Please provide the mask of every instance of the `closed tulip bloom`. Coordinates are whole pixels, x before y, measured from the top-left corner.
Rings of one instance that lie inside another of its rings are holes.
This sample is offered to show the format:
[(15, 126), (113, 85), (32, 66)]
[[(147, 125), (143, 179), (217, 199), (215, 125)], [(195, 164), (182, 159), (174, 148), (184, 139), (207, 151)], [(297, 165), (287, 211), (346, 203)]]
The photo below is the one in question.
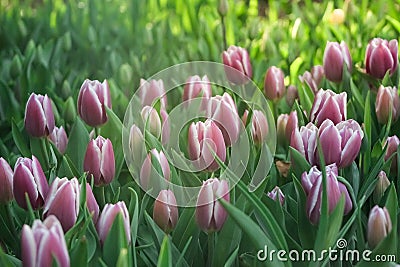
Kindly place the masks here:
[(78, 181), (75, 177), (69, 180), (65, 177), (61, 179), (57, 177), (52, 184), (44, 205), (43, 217), (46, 218), (50, 215), (55, 215), (60, 222), (64, 231), (67, 232), (75, 223), (77, 219), (79, 211), (80, 197), (80, 186)]
[(143, 157), (144, 159), (145, 147), (144, 138), (142, 133), (139, 127), (138, 128), (135, 124), (131, 126), (129, 138), (129, 147), (133, 162), (135, 163), (139, 162), (142, 163)]
[(26, 158), (19, 158), (16, 163), (14, 170), (13, 183), (13, 193), (16, 201), (21, 208), (27, 209), (27, 205), (26, 201), (25, 194), (27, 194), (31, 206), (35, 210), (43, 206), (44, 202), (48, 194), (49, 186), (43, 171), (39, 162), (35, 156), (32, 156), (32, 159)]
[(318, 86), (320, 85), (322, 81), (325, 76), (325, 74), (323, 66), (319, 65), (316, 65), (311, 68), (311, 74), (313, 79)]
[(204, 122), (194, 122), (190, 125), (188, 133), (188, 149), (189, 157), (193, 162), (194, 166), (196, 167), (196, 171), (206, 170), (209, 171), (214, 171), (218, 169), (219, 165), (214, 156), (214, 153), (223, 163), (226, 158), (226, 149), (225, 144), (222, 133), (214, 121), (209, 119)]
[(233, 83), (239, 85), (246, 84), (252, 77), (252, 68), (250, 60), (249, 55), (246, 49), (237, 46), (231, 45), (227, 50), (223, 52), (222, 56), (223, 58), (223, 62), (225, 66), (225, 70), (228, 80)]
[(400, 144), (400, 142), (399, 138), (396, 135), (388, 137), (386, 142), (387, 144), (387, 148), (386, 153), (384, 159), (387, 161), (393, 154), (397, 152), (397, 149)]
[(183, 96), (183, 101), (187, 101), (198, 97), (202, 97), (205, 101), (209, 99), (212, 95), (211, 83), (206, 75), (200, 78), (197, 74), (188, 78), (184, 87)]
[(89, 213), (91, 213), (93, 217), (92, 218), (94, 224), (96, 224), (98, 220), (99, 216), (99, 207), (97, 202), (94, 196), (93, 192), (89, 183), (86, 183), (86, 202)]
[(13, 172), (10, 166), (4, 158), (0, 157), (0, 204), (4, 204), (7, 203), (13, 199)]
[(317, 93), (319, 88), (318, 85), (314, 79), (310, 71), (305, 71), (303, 75), (299, 75), (299, 79), (302, 83), (307, 85), (312, 91), (315, 95)]
[(377, 94), (375, 107), (377, 118), (379, 123), (384, 124), (388, 123), (390, 114), (390, 111), (392, 114), (392, 120), (393, 122), (397, 120), (399, 116), (400, 112), (400, 101), (398, 93), (396, 87), (385, 87), (381, 85), (378, 90), (378, 94)]
[(147, 81), (143, 79), (140, 80), (139, 96), (141, 101), (142, 107), (147, 106), (151, 106), (156, 103), (154, 102), (159, 99), (160, 101), (161, 107), (166, 108), (167, 104), (167, 98), (165, 90), (163, 81), (161, 79), (159, 80), (151, 80)]
[(207, 111), (208, 117), (214, 120), (216, 124), (220, 129), (223, 135), (226, 146), (232, 146), (238, 140), (241, 128), (241, 120), (238, 114), (237, 107), (231, 96), (227, 93), (225, 93), (221, 96), (219, 95), (211, 98), (209, 102)]
[(125, 232), (128, 243), (130, 243), (131, 239), (130, 232), (130, 219), (128, 211), (124, 201), (120, 201), (114, 204), (107, 203), (104, 207), (102, 212), (97, 223), (96, 227), (101, 244), (104, 244), (105, 241), (117, 215), (121, 214), (123, 219), (124, 227)]
[(314, 122), (319, 127), (326, 119), (330, 119), (334, 124), (336, 124), (346, 119), (347, 109), (347, 95), (345, 92), (337, 94), (330, 90), (326, 90), (320, 89), (315, 97), (314, 102), (312, 108), (310, 112), (310, 121)]
[(291, 112), (290, 113), (288, 117), (286, 126), (285, 131), (285, 133), (286, 141), (287, 139), (290, 144), (291, 137), (294, 130), (298, 128), (298, 122), (297, 111), (295, 110)]
[(272, 66), (267, 70), (264, 82), (264, 92), (267, 98), (274, 101), (278, 100), (284, 95), (285, 91), (284, 78), (284, 74), (282, 70), (281, 69), (274, 66)]
[(367, 237), (368, 243), (371, 248), (375, 248), (392, 230), (392, 224), (390, 216), (388, 211), (386, 207), (381, 208), (377, 205), (372, 208), (369, 215)]
[(388, 179), (386, 174), (384, 171), (380, 171), (380, 172), (378, 175), (378, 180), (373, 193), (373, 198), (376, 203), (380, 201), (380, 200), (383, 196), (387, 188), (389, 187), (390, 183), (389, 179)]
[(175, 227), (177, 223), (178, 219), (178, 211), (176, 199), (174, 193), (170, 190), (161, 190), (154, 204), (153, 215), (153, 219), (162, 230), (167, 233), (171, 232)]
[(295, 100), (299, 98), (297, 87), (293, 85), (289, 85), (287, 88), (286, 93), (286, 101), (289, 106), (292, 107), (295, 101)]
[(284, 203), (285, 197), (283, 193), (279, 187), (278, 186), (274, 186), (276, 187), (271, 191), (267, 193), (267, 196), (272, 199), (276, 201), (278, 199), (281, 205), (285, 204)]
[(62, 126), (60, 127), (61, 128), (55, 127), (53, 131), (49, 136), (50, 141), (57, 147), (58, 151), (62, 154), (64, 154), (66, 150), (68, 142), (68, 138), (64, 128)]
[(95, 127), (102, 125), (106, 123), (108, 119), (106, 112), (106, 107), (111, 108), (112, 106), (109, 86), (107, 80), (104, 80), (102, 84), (97, 80), (93, 81), (86, 79), (82, 85), (79, 93), (77, 106), (78, 112), (83, 121), (90, 126)]
[(290, 146), (300, 152), (311, 165), (317, 165), (316, 153), (315, 153), (317, 146), (318, 129), (313, 123), (309, 123), (305, 126), (300, 127), (300, 131), (297, 127), (293, 130), (290, 143)]
[(143, 108), (141, 112), (142, 119), (145, 126), (148, 131), (157, 138), (159, 138), (161, 134), (162, 126), (160, 117), (155, 108), (148, 106), (143, 107)]
[(97, 186), (105, 185), (111, 183), (114, 177), (115, 173), (115, 163), (114, 152), (112, 144), (110, 140), (105, 138), (99, 135), (96, 139), (90, 141), (87, 147), (86, 152), (84, 159), (84, 163), (83, 168), (85, 172), (88, 172), (88, 179), (90, 182), (90, 175), (93, 175), (94, 183)]
[(286, 133), (286, 129), (289, 116), (288, 114), (279, 114), (278, 118), (277, 119), (277, 124), (276, 131), (278, 142), (283, 145), (287, 144)]
[(52, 107), (51, 100), (47, 95), (39, 95), (32, 93), (27, 102), (25, 112), (25, 117), (24, 121), (26, 130), (28, 134), (34, 137), (43, 137), (47, 136), (52, 133), (55, 126), (55, 122), (54, 115)]
[[(258, 110), (254, 110), (251, 112), (253, 112), (251, 120), (251, 132), (253, 140), (255, 144), (260, 144), (265, 140), (268, 133), (268, 122), (266, 117), (262, 111)], [(242, 117), (242, 120), (244, 124), (246, 123), (248, 114), (248, 113), (247, 109)]]
[(206, 232), (210, 232), (219, 231), (222, 227), (227, 217), (227, 213), (218, 199), (221, 198), (228, 202), (230, 201), (229, 190), (228, 184), (226, 180), (220, 180), (216, 178), (212, 178), (204, 181), (199, 193), (196, 208), (195, 217), (198, 225), (202, 230)]
[(53, 266), (53, 262), (60, 267), (70, 267), (70, 260), (66, 244), (62, 227), (60, 223), (55, 216), (51, 215), (43, 221), (37, 220), (33, 222), (32, 228), (25, 224), (22, 229), (21, 241), (22, 259), (22, 265), (25, 267), (49, 267)]
[[(143, 163), (141, 168), (140, 175), (140, 184), (145, 190), (149, 189), (154, 186), (157, 180), (158, 175), (161, 175), (165, 180), (170, 181), (170, 167), (167, 159), (163, 151), (158, 152), (157, 149), (152, 149), (148, 154)], [(157, 168), (154, 165), (153, 159), (155, 159), (161, 168), (162, 173), (158, 174), (153, 172), (153, 168)]]
[(327, 79), (333, 82), (341, 82), (342, 80), (343, 69), (346, 68), (350, 73), (352, 69), (352, 61), (348, 47), (343, 40), (340, 44), (337, 42), (328, 42), (325, 49), (323, 60), (323, 66), (325, 75)]
[(366, 72), (375, 78), (382, 79), (388, 71), (391, 76), (396, 70), (398, 65), (398, 41), (394, 39), (390, 41), (385, 40), (380, 38), (374, 38), (369, 43), (366, 50), (365, 61)]

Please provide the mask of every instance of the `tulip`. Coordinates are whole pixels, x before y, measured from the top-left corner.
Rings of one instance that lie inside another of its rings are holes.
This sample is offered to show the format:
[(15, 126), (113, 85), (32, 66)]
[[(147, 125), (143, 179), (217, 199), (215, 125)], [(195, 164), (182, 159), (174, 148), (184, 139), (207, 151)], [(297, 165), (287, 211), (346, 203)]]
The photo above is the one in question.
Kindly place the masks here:
[(377, 205), (372, 208), (370, 212), (368, 222), (368, 228), (367, 237), (368, 243), (371, 248), (375, 248), (392, 230), (392, 224), (390, 216), (388, 211), (386, 207), (381, 208)]
[(35, 210), (39, 208), (44, 204), (44, 200), (46, 199), (49, 188), (49, 186), (40, 164), (36, 157), (32, 155), (32, 160), (28, 158), (18, 158), (14, 169), (13, 182), (13, 193), (16, 201), (19, 206), (25, 209), (27, 209), (26, 197), (24, 196), (27, 194), (31, 207)]
[(231, 96), (227, 93), (225, 93), (221, 96), (216, 96), (211, 98), (209, 102), (207, 113), (209, 118), (215, 121), (216, 124), (220, 129), (223, 135), (226, 146), (232, 146), (238, 140), (240, 131), (241, 122), (240, 118), (238, 114), (237, 107)]
[(375, 78), (382, 79), (388, 71), (391, 76), (396, 70), (398, 63), (398, 41), (394, 39), (390, 41), (385, 40), (380, 38), (375, 38), (370, 41), (367, 47), (366, 51), (365, 60), (366, 72)]
[[(322, 181), (323, 177), (321, 172), (315, 166), (310, 169), (309, 173), (305, 172), (302, 174), (301, 181), (304, 190), (307, 196), (307, 204), (306, 202), (307, 215), (313, 224), (317, 224), (319, 220), (321, 214), (322, 196)], [(348, 214), (352, 208), (352, 202), (348, 192), (346, 186), (337, 180), (338, 171), (336, 165), (335, 164), (326, 166), (326, 179), (328, 203), (328, 212), (331, 213), (335, 208), (339, 201), (341, 196), (344, 195), (345, 199), (345, 203), (344, 214)]]
[(94, 184), (97, 186), (108, 184), (113, 180), (115, 173), (115, 163), (113, 147), (111, 141), (99, 135), (96, 139), (90, 141), (87, 147), (86, 152), (84, 159), (84, 164), (83, 168), (85, 172), (88, 172), (89, 176), (88, 178), (90, 179), (90, 175), (92, 175), (94, 180)]
[(331, 24), (338, 25), (343, 23), (345, 19), (345, 14), (343, 9), (334, 9), (330, 15), (328, 20), (330, 23)]
[(316, 157), (317, 141), (318, 133), (318, 129), (313, 123), (309, 123), (305, 126), (300, 127), (300, 131), (297, 127), (293, 130), (290, 143), (290, 146), (300, 152), (311, 165), (316, 165), (317, 161)]
[[(266, 117), (262, 111), (258, 110), (252, 110), (253, 113), (251, 121), (251, 132), (253, 140), (255, 144), (261, 144), (266, 138), (268, 131), (268, 122)], [(243, 123), (246, 124), (248, 114), (248, 110), (246, 110), (243, 115), (242, 118)]]
[(60, 267), (70, 267), (70, 260), (62, 227), (60, 223), (55, 216), (51, 215), (43, 221), (37, 220), (33, 222), (32, 228), (25, 224), (22, 229), (21, 241), (22, 259), (22, 265), (28, 267), (49, 267), (54, 266), (53, 262)]
[(133, 162), (138, 162), (142, 163), (144, 152), (145, 154), (145, 141), (142, 133), (139, 127), (138, 128), (135, 124), (131, 126), (129, 138), (129, 147)]
[(272, 66), (267, 70), (264, 82), (264, 91), (267, 98), (274, 101), (278, 100), (284, 95), (285, 91), (284, 78), (284, 74), (282, 70), (281, 69), (274, 66)]
[(298, 91), (296, 87), (297, 86), (291, 85), (290, 84), (287, 88), (286, 95), (286, 101), (289, 106), (292, 107), (295, 101), (295, 100), (299, 98)]
[(376, 99), (376, 112), (377, 118), (379, 123), (384, 124), (388, 123), (390, 114), (390, 111), (392, 114), (392, 120), (393, 122), (397, 120), (399, 116), (400, 112), (400, 101), (398, 93), (396, 87), (385, 87), (382, 85), (378, 88), (378, 93)]
[(93, 81), (86, 79), (82, 85), (79, 93), (77, 107), (79, 115), (85, 123), (92, 127), (96, 127), (102, 125), (107, 122), (108, 118), (106, 112), (106, 107), (110, 108), (112, 107), (109, 86), (107, 80), (104, 80), (102, 84), (97, 80)]
[(226, 180), (219, 180), (216, 178), (212, 178), (204, 181), (199, 193), (197, 202), (195, 215), (196, 221), (199, 226), (203, 231), (210, 232), (219, 231), (222, 227), (227, 217), (227, 213), (218, 199), (221, 198), (228, 202), (230, 201), (229, 190), (228, 184)]
[(316, 65), (311, 68), (311, 74), (313, 79), (317, 85), (318, 87), (322, 81), (322, 80), (325, 76), (325, 74), (323, 66), (319, 65)]
[(160, 117), (155, 108), (148, 106), (144, 106), (141, 112), (141, 115), (146, 128), (151, 134), (158, 138), (161, 134), (162, 124), (161, 126), (161, 121)]
[(315, 95), (318, 91), (318, 85), (314, 79), (312, 75), (309, 71), (305, 71), (304, 74), (299, 76), (299, 80), (304, 84), (307, 84), (308, 86), (312, 91)]
[(358, 155), (361, 146), (361, 142), (364, 134), (360, 126), (357, 122), (353, 120), (349, 120), (341, 122), (335, 126), (332, 121), (328, 119), (323, 122), (319, 129), (319, 138), (324, 158), (326, 164), (330, 164), (335, 163), (340, 167), (346, 167), (350, 165)]
[(352, 69), (352, 61), (348, 47), (343, 40), (340, 44), (337, 42), (327, 42), (324, 54), (323, 61), (323, 66), (325, 75), (327, 79), (333, 82), (342, 82), (342, 76), (345, 66), (350, 73)]
[(337, 94), (330, 90), (324, 90), (320, 89), (315, 97), (314, 102), (312, 108), (310, 112), (310, 121), (314, 122), (318, 127), (322, 124), (324, 120), (329, 119), (335, 124), (336, 124), (346, 119), (346, 115), (347, 111), (346, 107), (347, 103), (347, 95), (345, 92)]
[(75, 177), (69, 180), (65, 177), (61, 179), (57, 177), (53, 182), (51, 186), (47, 197), (45, 202), (43, 214), (44, 219), (50, 215), (55, 215), (61, 224), (64, 232), (67, 232), (75, 223), (77, 219), (79, 211), (80, 199), (80, 186), (78, 181)]
[(212, 95), (212, 91), (211, 84), (207, 76), (205, 75), (201, 78), (197, 75), (193, 76), (191, 76), (188, 78), (184, 87), (183, 96), (183, 102), (199, 97), (203, 97), (203, 102), (207, 102), (207, 101)]
[(284, 203), (285, 197), (283, 193), (279, 187), (278, 186), (274, 186), (276, 187), (271, 191), (267, 193), (267, 196), (273, 200), (275, 200), (275, 202), (278, 198), (280, 203), (282, 206)]
[[(387, 146), (387, 149), (384, 157), (385, 161), (389, 160), (397, 151), (399, 144), (400, 146), (400, 141), (398, 137), (395, 134), (394, 136), (388, 137), (386, 142)], [(392, 172), (396, 172), (397, 170), (397, 159), (395, 156), (392, 160), (391, 166), (391, 170)]]
[(64, 154), (66, 150), (68, 142), (68, 138), (65, 131), (63, 127), (61, 126), (60, 128), (56, 127), (55, 127), (53, 131), (49, 136), (50, 141), (57, 147), (58, 151), (62, 154)]
[(214, 153), (223, 163), (226, 158), (226, 150), (225, 143), (223, 138), (223, 134), (214, 121), (209, 119), (204, 122), (194, 122), (190, 125), (188, 133), (188, 149), (189, 157), (193, 162), (194, 166), (196, 167), (196, 171), (206, 170), (209, 171), (214, 171), (218, 169), (219, 165), (217, 161), (214, 156)]
[(92, 215), (92, 219), (94, 224), (96, 224), (98, 220), (99, 216), (99, 207), (97, 202), (94, 196), (93, 192), (89, 183), (86, 183), (86, 202), (88, 210)]
[(7, 203), (13, 199), (13, 172), (10, 166), (4, 158), (0, 157), (0, 204), (4, 204)]
[(290, 142), (293, 130), (298, 128), (298, 122), (297, 111), (295, 110), (291, 112), (290, 113), (288, 117), (285, 129), (285, 133), (286, 141), (287, 139), (290, 144)]
[(51, 100), (47, 95), (37, 95), (34, 93), (32, 93), (27, 102), (25, 112), (25, 117), (24, 121), (26, 130), (28, 134), (34, 137), (43, 137), (47, 136), (52, 133), (55, 126), (55, 122), (54, 115), (52, 107)]
[(250, 61), (249, 55), (246, 49), (237, 46), (231, 45), (228, 50), (223, 52), (222, 56), (223, 58), (223, 62), (225, 66), (225, 70), (228, 80), (232, 83), (240, 85), (245, 84), (252, 78), (252, 67)]
[(376, 203), (380, 201), (380, 200), (383, 196), (387, 188), (389, 187), (390, 183), (389, 179), (388, 179), (386, 174), (384, 171), (380, 171), (377, 178), (378, 180), (373, 193), (373, 198)]
[[(170, 167), (167, 159), (163, 151), (158, 152), (156, 149), (152, 149), (148, 154), (142, 165), (140, 173), (140, 185), (146, 190), (151, 188), (157, 180), (159, 175), (169, 182), (170, 178)], [(157, 174), (152, 171), (153, 167), (154, 168), (158, 169), (154, 166), (153, 159), (157, 160), (157, 164), (161, 167), (161, 174)]]
[(227, 13), (229, 8), (229, 5), (227, 0), (219, 0), (218, 11), (219, 15), (222, 17), (226, 16)]
[(147, 81), (143, 79), (140, 80), (139, 96), (141, 101), (142, 107), (147, 106), (153, 106), (154, 102), (160, 99), (160, 103), (162, 108), (166, 108), (167, 104), (167, 98), (165, 90), (163, 81), (161, 79), (159, 80), (151, 80)]
[(286, 129), (289, 116), (288, 114), (279, 114), (277, 121), (276, 131), (278, 142), (283, 145), (286, 145), (287, 143), (287, 139), (285, 138), (286, 134)]
[(104, 207), (96, 226), (98, 234), (101, 244), (105, 244), (104, 243), (112, 226), (117, 215), (121, 214), (122, 216), (124, 227), (125, 232), (128, 243), (130, 243), (131, 238), (130, 233), (130, 220), (128, 211), (124, 201), (120, 201), (114, 204), (107, 203)]
[(177, 223), (178, 219), (178, 210), (176, 200), (174, 193), (170, 190), (161, 190), (154, 204), (153, 214), (153, 218), (156, 223), (164, 232), (168, 233), (174, 229)]

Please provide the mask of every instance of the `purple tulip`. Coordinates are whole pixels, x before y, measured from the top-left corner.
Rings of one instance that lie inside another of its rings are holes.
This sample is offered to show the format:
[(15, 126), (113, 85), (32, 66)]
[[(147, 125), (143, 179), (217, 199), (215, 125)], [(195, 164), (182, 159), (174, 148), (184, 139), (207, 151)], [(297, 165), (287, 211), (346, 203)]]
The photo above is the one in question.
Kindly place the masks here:
[(61, 128), (55, 127), (53, 131), (49, 136), (50, 141), (57, 147), (58, 151), (62, 154), (64, 154), (66, 150), (68, 142), (68, 138), (63, 126), (59, 127)]
[(13, 193), (16, 201), (21, 208), (27, 209), (27, 205), (26, 201), (25, 194), (27, 194), (31, 205), (34, 210), (40, 208), (44, 204), (44, 200), (46, 199), (49, 188), (49, 186), (40, 164), (36, 157), (32, 155), (32, 160), (28, 158), (18, 158), (14, 169), (13, 184)]
[(221, 96), (218, 95), (210, 99), (207, 112), (209, 118), (213, 120), (220, 129), (223, 135), (226, 146), (230, 146), (234, 144), (238, 140), (240, 132), (241, 120), (238, 114), (237, 107), (231, 96), (227, 93), (225, 93)]
[(130, 219), (128, 211), (125, 202), (121, 201), (114, 204), (107, 203), (104, 207), (96, 226), (98, 234), (101, 244), (104, 244), (105, 241), (117, 215), (120, 214), (122, 215), (124, 226), (126, 237), (129, 244), (131, 240), (130, 231)]
[(368, 243), (371, 248), (375, 248), (392, 230), (392, 224), (390, 216), (388, 211), (386, 207), (381, 208), (377, 205), (372, 208), (370, 212), (368, 222), (368, 228), (367, 237)]
[(43, 218), (53, 215), (57, 217), (61, 224), (65, 233), (72, 228), (76, 221), (79, 213), (80, 197), (80, 186), (78, 181), (75, 177), (69, 180), (65, 177), (61, 179), (57, 177), (53, 182), (45, 202), (43, 214)]
[(25, 117), (24, 121), (26, 130), (28, 134), (34, 137), (43, 137), (47, 136), (52, 133), (55, 126), (55, 122), (54, 115), (52, 107), (51, 100), (47, 95), (37, 95), (34, 93), (32, 93), (27, 102), (25, 112)]
[(398, 65), (398, 41), (394, 39), (390, 41), (385, 40), (380, 38), (375, 38), (370, 41), (367, 47), (366, 51), (365, 60), (366, 72), (375, 78), (382, 79), (389, 70), (391, 76), (396, 70)]
[[(398, 146), (400, 145), (400, 141), (398, 137), (395, 135), (387, 138), (386, 142), (387, 144), (387, 149), (384, 157), (385, 161), (389, 160), (397, 151)], [(397, 170), (397, 160), (395, 156), (392, 160), (391, 167), (391, 171), (396, 172)]]
[[(258, 110), (252, 110), (253, 114), (251, 120), (251, 132), (253, 140), (255, 144), (260, 144), (266, 139), (268, 132), (268, 122), (266, 117), (262, 111)], [(245, 125), (246, 124), (248, 115), (248, 110), (245, 110), (244, 115), (243, 113), (242, 120)]]
[(274, 101), (278, 100), (284, 95), (285, 91), (284, 78), (284, 74), (282, 70), (281, 69), (274, 66), (271, 66), (267, 71), (265, 76), (264, 85), (264, 92), (267, 98)]
[(209, 119), (204, 122), (194, 122), (190, 125), (188, 133), (188, 147), (189, 157), (193, 162), (194, 166), (196, 167), (196, 171), (206, 170), (209, 171), (214, 171), (218, 169), (219, 165), (217, 161), (214, 156), (214, 153), (223, 163), (226, 158), (226, 150), (225, 143), (223, 138), (223, 134), (214, 121)]
[(319, 65), (312, 67), (311, 72), (307, 71), (305, 71), (303, 75), (299, 76), (299, 78), (302, 83), (306, 83), (308, 86), (314, 93), (315, 94), (318, 92), (320, 83), (324, 77), (325, 76), (323, 67)]
[(377, 118), (379, 123), (384, 124), (388, 123), (390, 114), (390, 111), (392, 114), (392, 120), (393, 122), (397, 120), (400, 114), (400, 101), (398, 93), (396, 87), (385, 87), (381, 85), (378, 90), (378, 93), (376, 99), (376, 112)]
[(95, 198), (91, 187), (89, 183), (86, 183), (86, 202), (89, 213), (92, 214), (92, 219), (94, 224), (96, 224), (98, 220), (99, 216), (99, 207), (97, 202)]
[(114, 177), (115, 173), (115, 163), (113, 147), (111, 141), (99, 135), (96, 139), (90, 141), (87, 147), (86, 152), (84, 159), (84, 164), (83, 168), (85, 172), (88, 172), (88, 178), (89, 182), (92, 174), (95, 186), (99, 186), (111, 183)]
[(143, 79), (140, 80), (139, 96), (141, 101), (142, 107), (147, 106), (152, 106), (155, 102), (156, 100), (160, 99), (160, 103), (162, 108), (166, 108), (167, 104), (167, 98), (165, 90), (163, 81), (161, 79), (159, 80), (151, 80), (147, 81)]
[(386, 174), (384, 171), (380, 171), (377, 178), (378, 180), (374, 190), (373, 197), (375, 203), (379, 202), (380, 200), (383, 196), (387, 188), (389, 187), (390, 183), (389, 179), (388, 179)]
[(327, 42), (324, 54), (323, 61), (323, 66), (325, 75), (327, 79), (333, 82), (341, 82), (342, 80), (343, 68), (344, 70), (345, 66), (350, 73), (352, 69), (352, 61), (348, 47), (343, 40), (340, 44), (337, 42)]
[(286, 141), (287, 139), (290, 144), (291, 137), (294, 130), (298, 128), (298, 122), (297, 111), (295, 110), (291, 112), (290, 113), (288, 117), (285, 130), (285, 133)]
[(284, 203), (285, 197), (283, 193), (279, 187), (278, 186), (274, 186), (276, 187), (271, 191), (267, 193), (267, 196), (273, 200), (275, 200), (275, 202), (278, 198), (280, 203), (282, 206)]
[(212, 178), (204, 181), (199, 193), (197, 202), (195, 215), (196, 221), (199, 226), (203, 231), (210, 232), (219, 231), (222, 227), (227, 217), (227, 213), (218, 199), (221, 198), (228, 202), (230, 201), (229, 190), (228, 184), (226, 180), (220, 180), (216, 178)]
[(346, 119), (347, 107), (346, 109), (347, 101), (347, 95), (345, 92), (337, 94), (330, 90), (326, 90), (320, 89), (315, 97), (314, 102), (312, 108), (310, 112), (310, 121), (314, 122), (319, 127), (326, 119), (330, 119), (334, 124), (336, 124)]
[(0, 204), (5, 204), (12, 200), (13, 198), (13, 172), (10, 166), (4, 158), (0, 157)]
[[(317, 224), (319, 220), (321, 214), (322, 196), (322, 181), (323, 177), (321, 172), (315, 166), (310, 169), (309, 173), (305, 172), (302, 175), (301, 182), (304, 190), (307, 196), (307, 204), (306, 202), (307, 215), (313, 224)], [(334, 210), (340, 199), (341, 195), (344, 195), (345, 199), (345, 203), (344, 214), (348, 214), (352, 208), (352, 202), (347, 189), (345, 185), (337, 181), (338, 170), (334, 163), (333, 165), (326, 166), (326, 175), (328, 202), (328, 208), (330, 213)]]
[(311, 68), (311, 73), (312, 77), (315, 82), (317, 86), (319, 86), (325, 76), (325, 74), (323, 66), (319, 65), (316, 65)]
[(318, 133), (318, 129), (313, 123), (309, 123), (305, 126), (300, 127), (300, 131), (297, 127), (293, 130), (290, 143), (290, 146), (300, 152), (311, 165), (316, 165), (317, 161), (316, 157), (317, 141)]
[[(167, 159), (163, 151), (158, 152), (156, 149), (152, 149), (148, 154), (143, 163), (141, 168), (140, 175), (140, 183), (142, 187), (146, 190), (151, 188), (158, 179), (158, 175), (161, 175), (165, 180), (169, 181), (170, 179), (170, 175), (171, 173), (169, 164)], [(153, 159), (156, 159), (161, 168), (162, 174), (158, 174), (153, 172), (153, 168), (154, 163), (152, 163)]]
[(252, 67), (250, 61), (249, 55), (246, 49), (237, 46), (231, 45), (228, 50), (223, 52), (222, 56), (223, 58), (223, 62), (225, 66), (225, 70), (228, 80), (232, 83), (240, 85), (245, 84), (252, 78)]
[(205, 106), (212, 95), (212, 91), (211, 84), (207, 76), (205, 75), (201, 78), (197, 75), (193, 76), (191, 76), (188, 78), (184, 87), (183, 96), (182, 98), (183, 102), (192, 100), (192, 99), (200, 97), (202, 98), (202, 105)]
[(286, 93), (286, 101), (289, 106), (292, 107), (295, 101), (295, 100), (299, 98), (297, 87), (293, 85), (289, 85), (287, 88)]
[(90, 126), (95, 127), (102, 125), (107, 122), (108, 118), (106, 112), (106, 107), (111, 108), (112, 106), (109, 86), (107, 80), (104, 80), (102, 84), (97, 80), (93, 81), (86, 79), (82, 85), (79, 93), (77, 106), (78, 112), (83, 121)]
[(21, 243), (22, 255), (22, 263), (24, 267), (49, 267), (53, 266), (53, 261), (60, 267), (70, 267), (70, 260), (62, 228), (60, 223), (55, 216), (51, 215), (43, 221), (37, 220), (33, 222), (32, 228), (25, 224), (22, 229)]
[(170, 190), (161, 190), (154, 204), (153, 215), (154, 220), (157, 224), (164, 232), (168, 233), (172, 231), (175, 227), (177, 223), (178, 219), (178, 210), (176, 200), (174, 193)]

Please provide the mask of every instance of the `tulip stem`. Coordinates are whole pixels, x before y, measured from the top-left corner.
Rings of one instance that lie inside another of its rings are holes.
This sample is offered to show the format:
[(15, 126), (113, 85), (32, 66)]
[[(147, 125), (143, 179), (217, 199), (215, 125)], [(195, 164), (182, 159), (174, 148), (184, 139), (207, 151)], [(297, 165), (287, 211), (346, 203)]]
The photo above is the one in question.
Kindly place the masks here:
[(223, 50), (227, 50), (227, 45), (226, 34), (226, 30), (225, 19), (223, 15), (221, 15), (221, 25), (222, 31), (223, 45), (223, 47), (224, 45)]
[(208, 233), (208, 249), (207, 266), (211, 267), (212, 265), (213, 267), (213, 260), (215, 245), (215, 232), (212, 232)]
[(47, 169), (51, 168), (50, 167), (49, 157), (48, 152), (48, 139), (46, 138), (41, 138), (40, 141), (40, 145), (44, 159)]
[(100, 207), (104, 207), (105, 203), (105, 191), (104, 186), (98, 186), (93, 188), (94, 190), (95, 197), (98, 201)]
[(94, 127), (95, 133), (95, 137), (100, 136), (100, 128), (96, 127)]

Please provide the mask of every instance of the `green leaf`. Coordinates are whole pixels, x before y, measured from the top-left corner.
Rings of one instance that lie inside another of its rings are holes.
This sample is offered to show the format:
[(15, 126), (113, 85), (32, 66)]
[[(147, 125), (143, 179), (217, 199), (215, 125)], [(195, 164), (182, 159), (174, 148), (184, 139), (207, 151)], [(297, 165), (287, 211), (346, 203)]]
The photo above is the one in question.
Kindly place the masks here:
[(87, 130), (80, 118), (77, 118), (72, 128), (69, 138), (68, 144), (65, 155), (68, 155), (71, 160), (73, 164), (77, 169), (79, 173), (83, 173), (83, 164), (84, 158), (89, 140), (89, 135)]
[(120, 250), (128, 248), (128, 242), (125, 231), (124, 223), (123, 219), (122, 214), (118, 213), (114, 220), (112, 225), (104, 242), (103, 249), (103, 258), (105, 262), (108, 266), (116, 266), (119, 256)]
[(170, 246), (170, 242), (168, 236), (166, 235), (163, 240), (161, 247), (157, 264), (158, 267), (172, 267), (172, 259)]
[(292, 164), (293, 163), (291, 167), (296, 177), (301, 177), (302, 173), (309, 170), (311, 167), (311, 166), (304, 157), (301, 153), (292, 147), (289, 147), (289, 151), (291, 159)]
[(120, 252), (116, 266), (119, 267), (128, 267), (129, 265), (128, 254), (128, 250), (125, 248), (120, 251)]
[[(137, 234), (138, 230), (138, 225), (139, 219), (138, 221), (139, 213), (139, 204), (138, 197), (136, 192), (133, 188), (129, 187), (130, 194), (129, 213), (132, 219), (131, 220), (131, 240), (132, 244), (136, 243)], [(134, 266), (137, 266), (137, 262), (135, 245), (131, 245), (132, 249), (133, 262)]]
[(88, 246), (86, 237), (83, 237), (83, 238), (77, 241), (72, 247), (70, 253), (71, 266), (86, 266), (88, 261), (87, 244)]
[(12, 135), (15, 143), (18, 149), (21, 153), (23, 157), (30, 157), (31, 155), (30, 151), (28, 147), (28, 142), (27, 138), (24, 137), (21, 130), (19, 128), (14, 120), (12, 120)]

